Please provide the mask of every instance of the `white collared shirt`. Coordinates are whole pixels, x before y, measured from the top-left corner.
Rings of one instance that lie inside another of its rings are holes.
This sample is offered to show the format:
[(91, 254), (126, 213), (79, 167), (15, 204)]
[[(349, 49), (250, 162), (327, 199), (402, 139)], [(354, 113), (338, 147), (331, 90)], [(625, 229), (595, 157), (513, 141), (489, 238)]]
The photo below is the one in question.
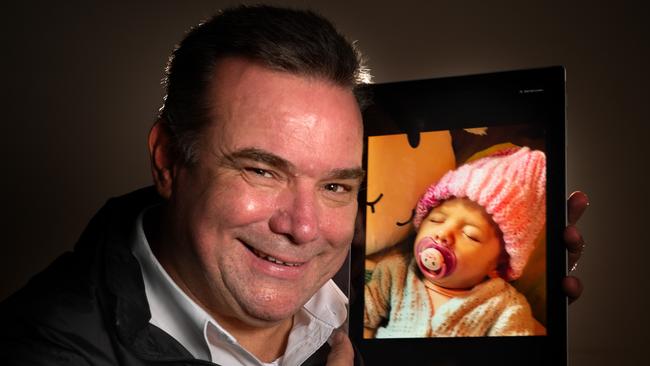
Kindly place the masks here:
[(214, 362), (221, 365), (264, 366), (289, 366), (301, 364), (327, 341), (333, 330), (341, 326), (347, 317), (347, 298), (333, 281), (329, 280), (294, 316), (294, 324), (290, 332), (284, 355), (270, 363), (263, 363), (240, 345), (234, 337), (223, 328), (209, 314), (182, 291), (164, 269), (152, 252), (143, 230), (143, 217), (146, 209), (137, 217), (132, 243), (132, 252), (139, 262), (144, 281), (145, 291), (151, 314), (150, 323), (165, 331), (185, 347), (195, 358)]

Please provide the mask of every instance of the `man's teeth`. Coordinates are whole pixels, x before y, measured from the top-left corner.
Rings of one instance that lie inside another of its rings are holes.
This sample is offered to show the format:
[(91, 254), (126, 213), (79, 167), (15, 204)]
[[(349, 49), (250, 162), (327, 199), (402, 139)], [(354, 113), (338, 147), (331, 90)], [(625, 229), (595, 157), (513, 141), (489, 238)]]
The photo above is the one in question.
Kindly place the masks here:
[(281, 265), (292, 267), (296, 267), (300, 265), (300, 263), (290, 263), (281, 261), (275, 258), (257, 250), (253, 248), (253, 252), (259, 257), (268, 261)]

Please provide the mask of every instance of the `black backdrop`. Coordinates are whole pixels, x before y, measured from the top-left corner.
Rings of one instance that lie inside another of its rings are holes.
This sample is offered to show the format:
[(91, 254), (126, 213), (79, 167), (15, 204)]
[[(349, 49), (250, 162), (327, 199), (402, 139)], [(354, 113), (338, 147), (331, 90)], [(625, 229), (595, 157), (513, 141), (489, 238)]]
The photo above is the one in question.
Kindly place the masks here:
[[(282, 4), (312, 7), (330, 18), (365, 51), (378, 82), (469, 74), (563, 64), (567, 67), (568, 117), (568, 191), (579, 188), (588, 192), (593, 203), (580, 224), (589, 245), (577, 272), (588, 286), (582, 298), (571, 307), (569, 315), (569, 359), (571, 365), (636, 364), (645, 357), (643, 348), (650, 305), (645, 259), (650, 255), (647, 237), (648, 184), (643, 174), (648, 166), (648, 104), (650, 30), (646, 20), (647, 8), (641, 1), (575, 1), (568, 4), (557, 1), (382, 1), (273, 1)], [(145, 140), (164, 93), (159, 84), (166, 58), (185, 30), (231, 0), (182, 2), (145, 0), (136, 3), (71, 1), (63, 2), (27, 1), (18, 4), (2, 3), (2, 22), (2, 99), (2, 239), (0, 298), (5, 298), (63, 251), (71, 248), (90, 216), (108, 198), (150, 183)]]

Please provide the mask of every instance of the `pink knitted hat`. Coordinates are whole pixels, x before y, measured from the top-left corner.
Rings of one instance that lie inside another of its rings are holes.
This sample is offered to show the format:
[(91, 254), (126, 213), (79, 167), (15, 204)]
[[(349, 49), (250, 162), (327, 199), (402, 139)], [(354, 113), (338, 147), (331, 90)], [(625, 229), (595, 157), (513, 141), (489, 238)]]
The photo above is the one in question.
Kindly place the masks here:
[(510, 258), (505, 280), (514, 280), (520, 276), (534, 248), (535, 240), (546, 222), (546, 162), (544, 153), (540, 151), (531, 151), (528, 147), (508, 149), (487, 157), (468, 163), (446, 174), (436, 183), (430, 186), (418, 202), (414, 219), (416, 230), (433, 207), (440, 205), (445, 200), (455, 197), (465, 197), (482, 206), (501, 230), (506, 250)]

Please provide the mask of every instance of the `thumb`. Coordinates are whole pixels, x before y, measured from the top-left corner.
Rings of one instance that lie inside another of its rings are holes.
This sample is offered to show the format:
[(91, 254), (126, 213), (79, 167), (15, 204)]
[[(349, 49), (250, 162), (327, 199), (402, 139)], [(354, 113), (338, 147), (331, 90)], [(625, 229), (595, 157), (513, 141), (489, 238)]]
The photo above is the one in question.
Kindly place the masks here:
[(348, 337), (344, 332), (340, 330), (335, 330), (331, 337), (331, 350), (328, 356), (327, 362), (327, 366), (349, 366), (353, 365), (354, 353), (352, 345)]

